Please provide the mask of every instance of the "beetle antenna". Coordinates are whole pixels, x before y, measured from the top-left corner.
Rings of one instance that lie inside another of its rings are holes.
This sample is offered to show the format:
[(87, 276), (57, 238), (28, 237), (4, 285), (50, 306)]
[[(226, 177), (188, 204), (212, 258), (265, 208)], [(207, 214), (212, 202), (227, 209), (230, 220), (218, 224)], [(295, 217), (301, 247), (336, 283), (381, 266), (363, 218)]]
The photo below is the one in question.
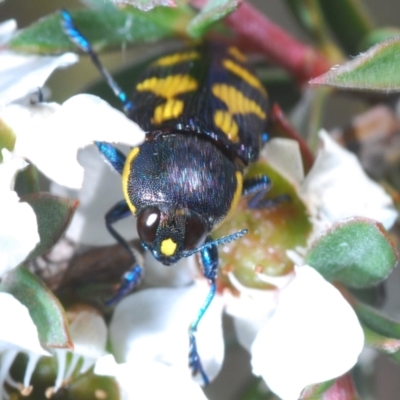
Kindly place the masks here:
[(90, 43), (86, 38), (79, 30), (76, 26), (69, 12), (64, 9), (61, 10), (62, 27), (65, 33), (72, 42), (81, 50), (88, 55), (89, 55), (93, 63), (97, 68), (109, 86), (122, 103), (125, 113), (131, 111), (133, 107), (132, 102), (128, 98), (126, 94), (119, 86), (107, 70), (102, 64), (97, 54), (93, 49)]
[(196, 253), (201, 251), (206, 248), (210, 247), (214, 245), (218, 246), (219, 245), (223, 245), (230, 242), (238, 239), (248, 233), (248, 229), (243, 229), (232, 234), (213, 240), (205, 243), (201, 246), (196, 249), (192, 250), (193, 251), (184, 252), (183, 256), (188, 257)]

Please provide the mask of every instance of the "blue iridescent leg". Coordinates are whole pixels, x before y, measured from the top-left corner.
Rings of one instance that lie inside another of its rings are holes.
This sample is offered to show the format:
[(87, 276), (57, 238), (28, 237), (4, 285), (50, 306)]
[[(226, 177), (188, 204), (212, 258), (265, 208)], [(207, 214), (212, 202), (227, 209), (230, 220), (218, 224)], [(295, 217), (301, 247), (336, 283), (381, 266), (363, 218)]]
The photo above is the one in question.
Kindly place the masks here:
[(261, 141), (262, 145), (266, 144), (270, 139), (270, 135), (266, 132), (263, 132), (261, 135)]
[(71, 15), (65, 10), (61, 10), (62, 26), (65, 33), (72, 42), (81, 50), (88, 55), (89, 55), (92, 61), (104, 78), (110, 87), (121, 102), (127, 115), (132, 110), (133, 106), (126, 94), (115, 81), (99, 60), (98, 56), (86, 38), (75, 25)]
[(126, 156), (121, 152), (109, 143), (96, 141), (95, 143), (101, 153), (110, 165), (118, 172), (122, 175), (123, 168), (126, 160)]
[(276, 206), (285, 201), (289, 200), (289, 195), (281, 195), (271, 199), (265, 198), (266, 193), (268, 192), (272, 185), (271, 181), (266, 175), (262, 175), (257, 177), (247, 179), (244, 181), (242, 194), (245, 196), (253, 195), (248, 201), (248, 207), (251, 209), (258, 209), (271, 208)]
[[(194, 376), (199, 372), (206, 386), (210, 382), (203, 368), (198, 352), (195, 334), (197, 330), (199, 323), (207, 310), (213, 299), (216, 291), (216, 282), (218, 266), (218, 252), (216, 244), (205, 248), (200, 252), (204, 276), (210, 281), (210, 290), (204, 303), (199, 312), (196, 320), (191, 325), (189, 329), (189, 341), (190, 345), (189, 356), (189, 365)], [(207, 241), (211, 241), (212, 239), (208, 237)]]
[[(105, 216), (106, 226), (111, 235), (130, 253), (133, 259), (133, 266), (129, 271), (124, 274), (121, 284), (116, 294), (111, 299), (107, 301), (108, 306), (117, 302), (133, 289), (140, 281), (142, 274), (142, 268), (137, 264), (135, 256), (132, 249), (124, 238), (114, 229), (113, 224), (118, 221), (131, 215), (132, 214), (125, 200), (122, 200), (109, 210)], [(102, 154), (115, 170), (121, 174), (126, 160), (125, 155), (109, 143), (96, 141), (95, 143)]]
[(133, 261), (133, 266), (129, 271), (124, 274), (121, 284), (116, 294), (111, 299), (107, 301), (107, 305), (113, 305), (122, 298), (134, 288), (137, 286), (141, 279), (142, 275), (142, 268), (137, 262), (136, 257), (132, 249), (124, 238), (117, 232), (113, 226), (114, 223), (131, 215), (132, 214), (125, 200), (122, 200), (109, 210), (105, 216), (106, 226), (111, 235), (131, 254)]

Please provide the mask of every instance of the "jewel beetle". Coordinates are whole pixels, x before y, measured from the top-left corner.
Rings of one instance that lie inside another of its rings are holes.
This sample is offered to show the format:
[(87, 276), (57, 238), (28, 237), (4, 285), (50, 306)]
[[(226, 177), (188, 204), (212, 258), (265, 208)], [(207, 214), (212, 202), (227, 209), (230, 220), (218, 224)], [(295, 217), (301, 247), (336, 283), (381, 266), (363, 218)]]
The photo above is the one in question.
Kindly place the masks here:
[(210, 281), (210, 292), (196, 319), (189, 328), (189, 364), (194, 374), (200, 373), (205, 384), (209, 382), (198, 353), (195, 334), (199, 323), (215, 295), (218, 264), (218, 245), (237, 239), (247, 232), (242, 230), (226, 237), (212, 239), (211, 234), (235, 209), (241, 196), (250, 196), (249, 207), (259, 208), (271, 203), (263, 198), (271, 183), (267, 175), (243, 180), (245, 167), (258, 159), (261, 146), (266, 140), (268, 97), (264, 87), (250, 69), (245, 56), (235, 47), (207, 42), (164, 55), (149, 64), (137, 78), (131, 99), (124, 93), (102, 65), (88, 41), (78, 29), (67, 11), (61, 10), (62, 26), (69, 39), (90, 57), (122, 104), (127, 115), (146, 132), (145, 142), (125, 155), (109, 143), (95, 142), (107, 161), (121, 174), (124, 199), (112, 207), (105, 217), (106, 226), (113, 237), (129, 251), (135, 261), (132, 270), (126, 274), (118, 292), (113, 300), (118, 300), (139, 283), (142, 271), (128, 243), (113, 227), (114, 223), (132, 214), (136, 216), (138, 233), (143, 247), (151, 252), (156, 259), (166, 265), (172, 265), (182, 258), (199, 252), (204, 275)]

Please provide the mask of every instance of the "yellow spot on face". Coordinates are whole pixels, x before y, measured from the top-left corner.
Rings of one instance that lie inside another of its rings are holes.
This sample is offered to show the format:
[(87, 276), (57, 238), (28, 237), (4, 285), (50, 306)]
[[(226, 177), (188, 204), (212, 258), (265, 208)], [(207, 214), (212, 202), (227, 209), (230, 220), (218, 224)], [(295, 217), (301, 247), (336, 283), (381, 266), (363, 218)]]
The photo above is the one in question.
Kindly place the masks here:
[(179, 117), (183, 111), (184, 104), (183, 100), (169, 99), (166, 102), (156, 107), (154, 111), (153, 120), (154, 124), (159, 124), (166, 120), (167, 120)]
[(174, 118), (178, 118), (183, 112), (184, 104), (182, 100), (175, 99), (175, 97), (181, 94), (196, 90), (198, 86), (197, 81), (189, 75), (179, 74), (175, 75), (171, 75), (165, 78), (160, 78), (154, 77), (146, 79), (137, 85), (136, 89), (139, 91), (148, 91), (152, 92), (156, 95), (165, 98), (166, 102), (160, 105), (154, 110), (153, 119), (153, 123), (160, 124), (164, 121)]
[(247, 57), (242, 53), (235, 47), (229, 47), (228, 50), (228, 54), (229, 54), (237, 60), (243, 63), (247, 61)]
[(169, 238), (162, 241), (160, 249), (162, 254), (166, 256), (170, 256), (174, 254), (177, 247), (177, 243), (176, 243), (170, 238)]
[(158, 66), (163, 66), (163, 67), (175, 65), (184, 62), (196, 59), (200, 57), (199, 53), (195, 51), (187, 51), (189, 52), (185, 52), (177, 53), (163, 57), (159, 58), (154, 64)]
[(215, 84), (212, 88), (213, 95), (225, 103), (227, 107), (230, 114), (245, 114), (252, 113), (258, 116), (259, 118), (264, 119), (266, 118), (266, 114), (258, 104), (254, 101), (250, 99), (243, 95), (243, 93), (238, 90), (233, 86), (224, 84)]
[(243, 189), (243, 177), (241, 172), (237, 170), (235, 174), (236, 178), (236, 188), (231, 204), (229, 211), (227, 215), (227, 219), (234, 212), (237, 206), (242, 195)]
[(251, 86), (259, 90), (264, 94), (266, 95), (266, 92), (263, 86), (257, 77), (256, 77), (246, 69), (229, 59), (225, 59), (224, 61), (223, 59), (223, 66), (228, 70), (246, 82)]
[(225, 133), (232, 142), (238, 142), (239, 138), (238, 133), (239, 129), (231, 114), (224, 110), (217, 110), (214, 114), (214, 121), (215, 125)]
[(136, 208), (133, 204), (129, 195), (128, 188), (128, 186), (129, 178), (132, 172), (132, 166), (131, 168), (132, 161), (136, 158), (139, 153), (139, 147), (134, 147), (131, 151), (128, 156), (124, 165), (123, 171), (122, 174), (122, 187), (124, 196), (129, 208), (134, 215), (136, 212)]

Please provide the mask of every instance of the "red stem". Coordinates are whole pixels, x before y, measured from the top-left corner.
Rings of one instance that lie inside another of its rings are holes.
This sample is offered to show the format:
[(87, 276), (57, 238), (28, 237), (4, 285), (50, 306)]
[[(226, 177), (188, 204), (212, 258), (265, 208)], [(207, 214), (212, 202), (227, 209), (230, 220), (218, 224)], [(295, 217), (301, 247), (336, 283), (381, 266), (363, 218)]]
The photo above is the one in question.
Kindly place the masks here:
[(306, 175), (311, 168), (314, 162), (314, 156), (303, 137), (297, 131), (290, 123), (285, 116), (282, 110), (279, 105), (275, 103), (272, 108), (271, 113), (271, 122), (273, 137), (283, 137), (293, 139), (297, 141), (299, 145), (303, 163), (304, 171)]
[(332, 386), (324, 393), (323, 398), (325, 400), (358, 400), (359, 398), (354, 384), (350, 373), (346, 373), (346, 374), (338, 378)]
[[(315, 49), (298, 41), (280, 27), (274, 23), (250, 4), (243, 0), (237, 10), (225, 18), (224, 22), (228, 26), (236, 33), (239, 46), (247, 51), (252, 51), (261, 52), (273, 62), (290, 72), (301, 84), (329, 70), (331, 65), (327, 59)], [(205, 4), (205, 0), (191, 0), (191, 4), (196, 7), (201, 7)]]

